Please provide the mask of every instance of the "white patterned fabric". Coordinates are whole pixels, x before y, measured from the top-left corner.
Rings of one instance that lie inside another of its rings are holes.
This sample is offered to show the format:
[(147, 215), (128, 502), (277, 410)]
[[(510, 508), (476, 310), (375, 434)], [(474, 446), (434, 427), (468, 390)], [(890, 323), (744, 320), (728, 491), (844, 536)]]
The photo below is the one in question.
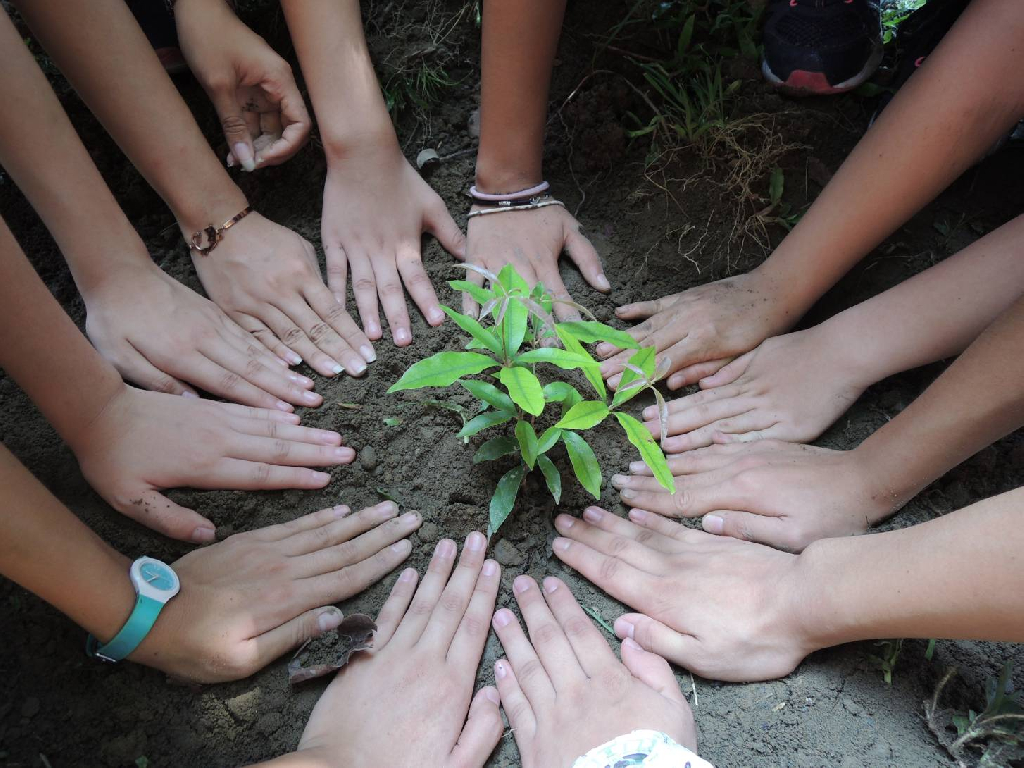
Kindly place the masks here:
[(591, 750), (574, 762), (573, 768), (713, 768), (711, 764), (677, 743), (664, 733), (648, 730), (638, 730), (618, 737)]

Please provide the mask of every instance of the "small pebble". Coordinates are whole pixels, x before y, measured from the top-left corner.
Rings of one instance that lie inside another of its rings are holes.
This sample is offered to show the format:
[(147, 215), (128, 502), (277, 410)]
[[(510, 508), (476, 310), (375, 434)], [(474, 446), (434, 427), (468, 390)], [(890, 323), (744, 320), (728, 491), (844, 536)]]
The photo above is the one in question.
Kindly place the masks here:
[(378, 462), (375, 449), (371, 446), (367, 445), (360, 451), (359, 456), (360, 466), (364, 471), (371, 472), (376, 469)]
[(503, 566), (516, 566), (521, 565), (524, 561), (524, 557), (518, 548), (505, 539), (501, 539), (495, 547), (494, 552), (495, 559)]
[(439, 533), (437, 525), (431, 522), (424, 522), (417, 531), (420, 540), (424, 542), (433, 542), (438, 539)]

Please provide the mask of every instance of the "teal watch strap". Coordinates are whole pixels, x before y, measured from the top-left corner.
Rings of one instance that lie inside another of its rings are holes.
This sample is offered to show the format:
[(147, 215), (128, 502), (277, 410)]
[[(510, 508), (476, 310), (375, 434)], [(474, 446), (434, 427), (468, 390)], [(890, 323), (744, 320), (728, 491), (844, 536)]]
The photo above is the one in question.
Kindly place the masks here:
[(90, 634), (87, 641), (87, 651), (89, 655), (111, 662), (117, 662), (122, 660), (133, 652), (148, 634), (165, 604), (146, 596), (139, 595), (132, 613), (123, 627), (114, 638), (99, 648), (97, 639)]

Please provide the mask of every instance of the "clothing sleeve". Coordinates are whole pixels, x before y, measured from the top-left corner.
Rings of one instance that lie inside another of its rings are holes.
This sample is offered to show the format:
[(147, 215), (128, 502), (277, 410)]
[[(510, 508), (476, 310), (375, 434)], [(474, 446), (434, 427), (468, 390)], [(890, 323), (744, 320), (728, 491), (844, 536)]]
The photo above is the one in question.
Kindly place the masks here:
[(664, 733), (647, 730), (638, 730), (621, 736), (591, 750), (573, 763), (574, 768), (715, 768), (710, 764), (688, 749), (678, 744)]

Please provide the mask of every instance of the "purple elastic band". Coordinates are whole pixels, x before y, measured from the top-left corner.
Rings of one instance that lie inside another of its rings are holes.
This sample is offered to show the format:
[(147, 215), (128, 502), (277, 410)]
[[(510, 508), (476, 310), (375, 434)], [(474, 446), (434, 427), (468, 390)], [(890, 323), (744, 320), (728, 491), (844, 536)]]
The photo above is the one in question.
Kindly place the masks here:
[(500, 194), (485, 193), (478, 190), (475, 185), (470, 187), (469, 192), (470, 196), (478, 200), (492, 202), (514, 201), (524, 199), (532, 198), (546, 191), (550, 188), (550, 184), (546, 180), (532, 187), (510, 193)]

